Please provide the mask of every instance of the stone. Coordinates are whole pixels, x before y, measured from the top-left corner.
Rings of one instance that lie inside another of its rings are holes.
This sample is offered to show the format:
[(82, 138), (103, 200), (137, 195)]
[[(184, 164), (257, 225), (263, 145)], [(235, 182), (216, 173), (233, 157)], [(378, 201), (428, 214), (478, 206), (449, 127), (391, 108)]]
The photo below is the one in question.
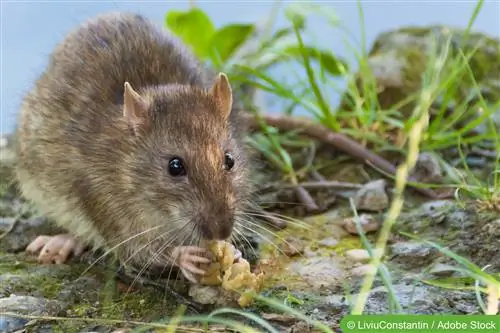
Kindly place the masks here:
[(318, 289), (334, 285), (340, 281), (341, 281), (345, 273), (338, 260), (332, 257), (328, 257), (316, 256), (318, 257), (306, 258), (303, 260), (295, 262), (289, 265), (289, 269), (293, 272), (299, 275), (311, 285), (314, 289)]
[(355, 262), (360, 262), (369, 261), (371, 257), (368, 251), (364, 249), (352, 249), (345, 252), (346, 259), (347, 258)]
[(29, 315), (36, 316), (56, 316), (60, 314), (65, 308), (64, 304), (58, 301), (46, 299), (41, 297), (23, 296), (12, 295), (9, 297), (5, 297), (0, 299), (0, 312), (9, 312), (19, 314)]
[(456, 271), (456, 270), (452, 268), (454, 267), (449, 265), (438, 263), (433, 266), (429, 272), (431, 274), (438, 277), (447, 277), (453, 275)]
[(373, 274), (376, 270), (375, 266), (374, 266), (370, 264), (365, 264), (351, 269), (351, 274), (354, 276), (362, 277), (368, 274)]
[(364, 184), (362, 188), (357, 191), (354, 197), (354, 203), (357, 210), (372, 211), (377, 212), (381, 211), (385, 209), (389, 206), (389, 198), (385, 190), (386, 185), (386, 181), (383, 179), (374, 181)]
[(405, 242), (397, 242), (391, 246), (391, 260), (398, 264), (407, 269), (420, 269), (424, 266), (426, 266), (431, 263), (434, 259), (438, 257), (439, 253), (437, 249), (420, 243), (411, 241)]
[[(365, 262), (370, 260), (371, 259), (370, 255), (368, 251), (364, 249), (350, 249), (352, 250), (347, 250), (345, 253), (346, 258), (351, 260), (354, 262)], [(380, 252), (380, 250), (374, 250), (374, 254)]]
[(422, 152), (418, 157), (415, 166), (411, 172), (410, 171), (410, 176), (420, 182), (425, 183), (440, 183), (442, 180), (442, 170), (438, 160), (434, 154), (427, 152)]
[[(492, 237), (497, 237), (495, 238), (500, 239), (500, 219), (498, 219), (488, 223), (482, 227), (482, 231), (488, 234)], [(498, 244), (499, 246), (500, 244), (500, 243)]]
[(86, 276), (82, 276), (73, 281), (62, 289), (59, 293), (57, 299), (65, 301), (70, 301), (78, 303), (86, 301), (91, 303), (99, 301), (100, 291), (103, 287), (103, 283), (99, 281), (94, 278)]
[(13, 317), (5, 315), (0, 315), (0, 332), (10, 333), (11, 332), (23, 332), (23, 330), (22, 330), (29, 321), (28, 319)]
[(332, 237), (328, 237), (319, 241), (318, 244), (322, 246), (329, 247), (334, 247), (338, 244), (338, 240)]
[[(359, 222), (361, 226), (364, 233), (369, 233), (375, 231), (379, 229), (379, 223), (372, 215), (366, 214), (360, 214), (359, 217)], [(359, 235), (356, 225), (356, 217), (352, 217), (344, 219), (343, 224), (343, 228), (351, 234)]]
[(0, 218), (0, 234), (6, 233), (1, 242), (0, 243), (0, 251), (9, 252), (19, 252), (24, 250), (30, 242), (34, 240), (38, 235), (45, 234), (54, 234), (62, 230), (52, 224), (44, 217), (34, 217), (16, 220), (16, 218), (10, 217), (5, 218)]
[[(399, 302), (406, 313), (411, 314), (450, 314), (477, 314), (480, 309), (476, 302), (474, 301), (475, 295), (469, 291), (445, 290), (435, 287), (430, 287), (420, 284), (414, 285), (414, 283), (395, 283), (392, 287), (395, 293), (395, 297)], [(372, 289), (369, 294), (364, 313), (368, 315), (371, 314), (388, 314), (388, 302), (389, 292), (385, 286), (380, 286)]]
[(295, 237), (287, 237), (280, 246), (281, 251), (286, 255), (290, 257), (291, 257), (302, 254), (304, 251), (304, 243), (299, 239)]
[[(428, 63), (428, 58), (433, 49), (434, 40), (440, 47), (445, 45), (447, 39), (451, 39), (448, 59), (456, 58), (458, 54), (458, 44), (465, 55), (474, 50), (468, 62), (471, 69), (474, 74), (474, 82), (465, 74), (459, 82), (453, 99), (443, 106), (451, 110), (457, 105), (466, 101), (472, 102), (478, 99), (476, 83), (485, 101), (494, 103), (500, 99), (500, 61), (500, 51), (498, 38), (477, 32), (470, 32), (466, 43), (462, 43), (466, 33), (465, 29), (441, 25), (434, 25), (421, 27), (409, 26), (384, 32), (378, 35), (368, 55), (368, 64), (374, 75), (379, 106), (383, 110), (387, 110), (422, 89), (422, 78)], [(355, 79), (361, 99), (365, 98), (362, 87), (365, 83), (366, 75), (359, 71)], [(415, 102), (410, 102), (397, 109), (405, 119), (414, 111)], [(341, 109), (350, 110), (354, 104), (348, 92), (342, 97)], [(491, 118), (500, 129), (500, 112), (495, 112)], [(438, 110), (444, 100), (442, 96), (438, 96), (434, 110)], [(482, 122), (475, 131), (481, 132), (481, 127), (489, 124)], [(462, 128), (463, 122), (456, 122), (455, 127)], [(464, 118), (464, 123), (471, 120)]]
[(201, 304), (213, 304), (217, 303), (220, 295), (220, 291), (218, 287), (193, 284), (189, 289), (189, 296), (193, 298), (197, 302)]

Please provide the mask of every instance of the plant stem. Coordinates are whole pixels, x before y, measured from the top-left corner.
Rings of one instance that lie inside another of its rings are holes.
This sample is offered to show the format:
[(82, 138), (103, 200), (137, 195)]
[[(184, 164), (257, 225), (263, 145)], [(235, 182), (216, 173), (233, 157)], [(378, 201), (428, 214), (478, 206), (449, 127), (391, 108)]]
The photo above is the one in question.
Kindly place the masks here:
[(414, 114), (418, 116), (409, 133), (408, 152), (406, 160), (401, 166), (397, 168), (395, 182), (395, 194), (380, 233), (373, 256), (370, 263), (376, 270), (368, 272), (365, 278), (352, 313), (356, 315), (362, 314), (376, 275), (380, 265), (383, 253), (390, 235), (391, 229), (402, 209), (404, 201), (403, 195), (409, 176), (409, 171), (415, 166), (419, 153), (419, 147), (424, 129), (428, 126), (429, 120), (429, 109), (432, 104), (433, 96), (439, 86), (439, 75), (440, 71), (443, 67), (443, 59), (447, 53), (447, 49), (442, 56), (430, 63), (427, 79), (427, 83), (424, 75), (424, 87), (421, 92), (419, 103), (416, 105)]

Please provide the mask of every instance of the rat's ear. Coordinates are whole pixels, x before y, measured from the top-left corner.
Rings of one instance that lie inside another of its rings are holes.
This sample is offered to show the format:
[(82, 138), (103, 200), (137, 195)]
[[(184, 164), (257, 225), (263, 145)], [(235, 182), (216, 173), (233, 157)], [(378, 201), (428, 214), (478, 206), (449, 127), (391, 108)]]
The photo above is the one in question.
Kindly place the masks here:
[(123, 115), (125, 119), (136, 135), (142, 126), (146, 125), (148, 114), (148, 106), (144, 99), (133, 89), (129, 82), (125, 82), (124, 87), (124, 98)]
[(219, 73), (216, 78), (212, 86), (210, 91), (216, 102), (219, 108), (219, 112), (221, 112), (224, 118), (227, 119), (232, 109), (232, 90), (227, 76), (223, 73)]

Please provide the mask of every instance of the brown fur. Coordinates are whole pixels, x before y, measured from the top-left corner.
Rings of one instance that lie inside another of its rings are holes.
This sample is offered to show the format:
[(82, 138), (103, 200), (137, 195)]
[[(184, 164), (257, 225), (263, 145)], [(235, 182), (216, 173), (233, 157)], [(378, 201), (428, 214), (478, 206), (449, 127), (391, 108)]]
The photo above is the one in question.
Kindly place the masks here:
[[(120, 259), (141, 266), (154, 254), (159, 254), (154, 263), (163, 265), (172, 246), (196, 244), (201, 238), (219, 238), (229, 236), (234, 225), (243, 219), (242, 213), (249, 194), (247, 175), (247, 156), (241, 141), (241, 128), (234, 108), (227, 121), (228, 96), (224, 94), (224, 82), (214, 87), (217, 77), (207, 74), (181, 43), (136, 14), (104, 14), (88, 21), (71, 33), (53, 52), (47, 69), (24, 99), (20, 113), (17, 178), (24, 196), (38, 205), (39, 209), (73, 234), (97, 248), (103, 246), (111, 248), (135, 235), (116, 249)], [(124, 115), (124, 82), (128, 82), (145, 103), (137, 121)], [(168, 174), (168, 161), (174, 155), (184, 159), (188, 177), (174, 178)], [(235, 165), (231, 171), (223, 170), (225, 151), (233, 154)]]

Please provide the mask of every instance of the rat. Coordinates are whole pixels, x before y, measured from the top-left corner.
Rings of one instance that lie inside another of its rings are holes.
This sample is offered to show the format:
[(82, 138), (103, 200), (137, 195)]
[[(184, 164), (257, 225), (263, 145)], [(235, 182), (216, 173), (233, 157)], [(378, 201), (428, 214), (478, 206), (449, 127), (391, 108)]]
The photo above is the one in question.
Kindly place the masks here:
[(244, 127), (239, 116), (228, 77), (225, 73), (210, 73), (179, 39), (141, 15), (133, 13), (111, 12), (88, 19), (67, 34), (50, 55), (47, 66), (21, 102), (17, 130), (18, 163), (15, 173), (22, 195), (37, 206), (38, 211), (68, 232), (52, 236), (40, 235), (27, 246), (26, 251), (38, 255), (38, 262), (60, 264), (68, 261), (70, 256), (79, 256), (88, 248), (113, 251), (121, 263), (144, 269), (148, 267), (177, 267), (188, 280), (195, 282), (205, 273), (198, 264), (210, 263), (210, 252), (200, 244), (212, 240), (231, 240), (235, 231), (243, 228), (248, 217), (245, 213), (251, 191), (248, 179), (250, 156), (243, 142)]

